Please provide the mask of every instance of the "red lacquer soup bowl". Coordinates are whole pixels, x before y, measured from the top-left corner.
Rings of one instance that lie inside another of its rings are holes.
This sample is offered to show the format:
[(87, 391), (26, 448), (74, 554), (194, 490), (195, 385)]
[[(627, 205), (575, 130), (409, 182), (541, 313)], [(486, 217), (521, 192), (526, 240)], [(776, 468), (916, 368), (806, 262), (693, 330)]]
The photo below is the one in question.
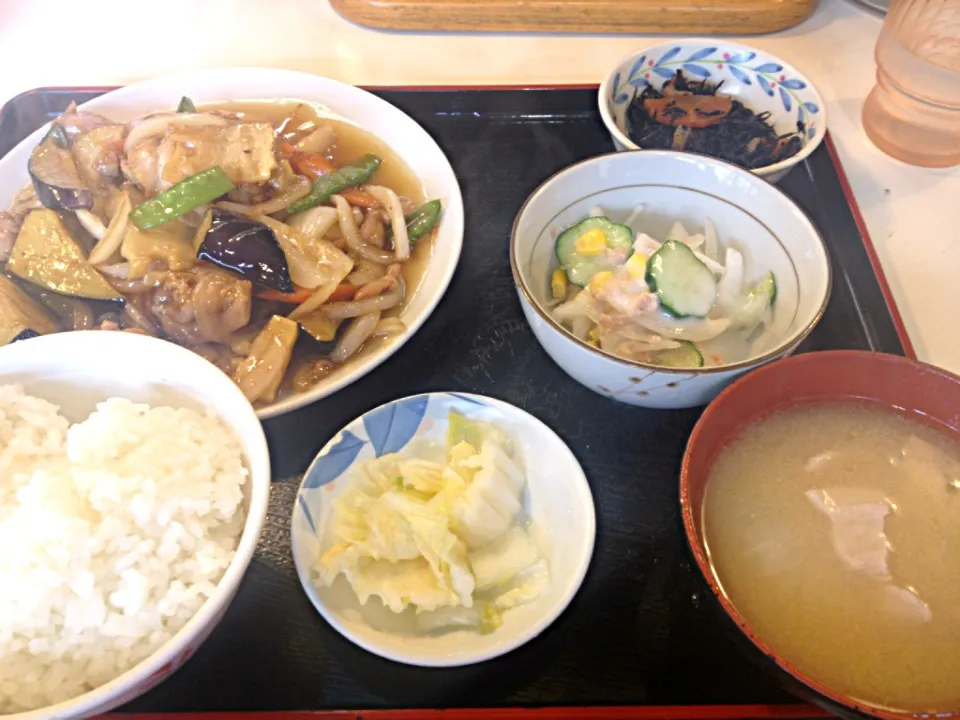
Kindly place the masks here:
[(680, 483), (680, 500), (686, 537), (700, 571), (724, 613), (736, 626), (751, 654), (776, 672), (789, 688), (833, 712), (850, 717), (877, 717), (892, 720), (921, 717), (960, 718), (960, 707), (924, 715), (908, 712), (899, 712), (857, 701), (803, 674), (787, 658), (780, 656), (751, 630), (749, 624), (722, 592), (708, 558), (702, 527), (702, 507), (711, 468), (721, 449), (746, 427), (762, 417), (796, 404), (845, 401), (874, 403), (907, 413), (952, 434), (960, 443), (960, 377), (923, 363), (896, 356), (858, 351), (831, 351), (800, 355), (778, 361), (753, 371), (724, 390), (708, 407), (694, 428), (683, 458)]

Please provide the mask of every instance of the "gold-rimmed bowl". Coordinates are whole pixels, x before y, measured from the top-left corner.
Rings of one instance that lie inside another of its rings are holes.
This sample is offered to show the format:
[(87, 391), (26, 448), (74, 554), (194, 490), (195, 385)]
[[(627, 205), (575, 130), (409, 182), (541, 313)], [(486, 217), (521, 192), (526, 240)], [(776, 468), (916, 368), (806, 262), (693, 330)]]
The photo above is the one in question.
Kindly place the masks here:
[[(613, 153), (588, 159), (562, 170), (543, 183), (524, 203), (515, 221), (511, 235), (510, 258), (521, 306), (534, 334), (549, 356), (570, 376), (594, 392), (634, 405), (658, 408), (682, 408), (706, 404), (736, 377), (751, 369), (792, 352), (813, 329), (826, 309), (831, 287), (831, 271), (827, 249), (817, 229), (799, 207), (781, 191), (750, 172), (713, 158), (676, 152), (647, 150)], [(661, 241), (677, 219), (691, 232), (701, 230), (709, 218), (716, 227), (721, 248), (732, 246), (743, 254), (746, 278), (757, 277), (772, 269), (777, 279), (777, 294), (773, 317), (754, 353), (737, 362), (694, 369), (674, 369), (626, 359), (607, 353), (574, 336), (553, 317), (549, 275), (556, 266), (554, 247), (556, 235), (599, 206), (614, 222), (622, 222), (640, 205), (645, 207), (638, 223), (646, 233)]]

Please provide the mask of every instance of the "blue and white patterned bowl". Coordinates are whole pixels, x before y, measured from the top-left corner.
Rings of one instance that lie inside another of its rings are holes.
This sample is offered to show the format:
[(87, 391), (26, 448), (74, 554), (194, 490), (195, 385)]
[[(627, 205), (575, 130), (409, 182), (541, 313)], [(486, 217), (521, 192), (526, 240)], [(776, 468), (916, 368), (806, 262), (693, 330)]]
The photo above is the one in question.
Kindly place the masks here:
[[(594, 502), (585, 476), (573, 453), (551, 429), (535, 417), (509, 404), (487, 397), (454, 393), (431, 393), (395, 400), (372, 410), (350, 423), (322, 449), (304, 476), (293, 511), (291, 534), (293, 555), (302, 586), (319, 613), (342, 635), (364, 649), (391, 660), (427, 667), (459, 666), (484, 661), (508, 652), (536, 637), (564, 611), (582, 583), (592, 555), (596, 530)], [(549, 562), (551, 580), (549, 588), (535, 601), (505, 612), (500, 628), (485, 636), (468, 630), (426, 635), (415, 633), (413, 610), (396, 615), (374, 598), (362, 607), (348, 584), (341, 578), (330, 588), (317, 586), (313, 571), (328, 531), (333, 500), (347, 487), (349, 471), (355, 464), (405, 449), (415, 455), (444, 443), (449, 411), (453, 410), (474, 419), (494, 422), (510, 433), (527, 477), (523, 514), (529, 519), (529, 534)]]
[(776, 183), (795, 165), (811, 154), (822, 141), (826, 131), (826, 117), (823, 99), (810, 81), (793, 67), (776, 57), (755, 48), (715, 39), (691, 39), (650, 46), (621, 60), (600, 85), (598, 99), (601, 116), (618, 151), (642, 149), (628, 137), (626, 111), (633, 97), (649, 85), (659, 89), (681, 68), (689, 78), (716, 83), (723, 82), (721, 92), (736, 98), (756, 112), (770, 112), (773, 125), (780, 134), (796, 131), (798, 121), (804, 124), (806, 137), (801, 151), (787, 160), (751, 171), (770, 182)]

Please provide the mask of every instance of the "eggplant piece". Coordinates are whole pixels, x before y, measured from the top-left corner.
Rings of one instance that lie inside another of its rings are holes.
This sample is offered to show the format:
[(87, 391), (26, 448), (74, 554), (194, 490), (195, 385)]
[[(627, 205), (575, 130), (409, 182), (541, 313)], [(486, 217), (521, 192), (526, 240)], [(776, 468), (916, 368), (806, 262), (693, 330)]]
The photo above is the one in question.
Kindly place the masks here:
[(121, 295), (96, 270), (88, 261), (79, 243), (71, 234), (57, 213), (49, 209), (32, 210), (26, 217), (17, 237), (6, 266), (8, 271), (17, 277), (44, 288), (65, 295), (92, 299), (113, 300), (121, 299)]
[(0, 273), (0, 346), (40, 335), (58, 332), (61, 327), (49, 312), (25, 293), (9, 278)]
[(28, 164), (28, 168), (38, 199), (44, 207), (56, 210), (70, 210), (89, 209), (93, 207), (93, 196), (90, 190), (85, 187), (70, 149), (58, 143), (59, 134), (52, 130), (32, 152)]
[(198, 258), (209, 261), (225, 269), (238, 274), (256, 285), (286, 293), (293, 293), (295, 289), (289, 271), (286, 259), (274, 233), (269, 227), (250, 218), (215, 208), (212, 212), (211, 223), (198, 250)]

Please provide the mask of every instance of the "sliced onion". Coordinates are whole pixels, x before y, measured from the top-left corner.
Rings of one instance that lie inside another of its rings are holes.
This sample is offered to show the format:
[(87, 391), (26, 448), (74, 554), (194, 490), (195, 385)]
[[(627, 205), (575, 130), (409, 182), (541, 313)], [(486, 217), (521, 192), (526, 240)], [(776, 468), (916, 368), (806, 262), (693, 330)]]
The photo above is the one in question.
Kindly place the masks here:
[(358, 317), (350, 324), (337, 343), (329, 358), (333, 363), (341, 364), (358, 351), (363, 344), (371, 335), (380, 321), (381, 313), (377, 310)]
[(742, 295), (744, 267), (743, 257), (735, 248), (727, 247), (726, 252), (724, 269), (717, 286), (717, 304), (723, 309), (729, 312), (733, 307), (735, 302)]
[(385, 266), (365, 260), (361, 259), (356, 265), (351, 273), (347, 276), (346, 280), (352, 284), (359, 287), (367, 284), (381, 277), (385, 274)]
[(126, 280), (129, 276), (129, 263), (125, 262), (118, 263), (107, 265), (101, 265), (97, 268), (101, 273), (113, 278), (120, 280)]
[(331, 124), (325, 124), (319, 126), (295, 144), (296, 149), (307, 153), (316, 154), (325, 154), (336, 141), (336, 134)]
[(225, 126), (229, 123), (225, 118), (207, 113), (162, 113), (134, 122), (124, 144), (124, 153), (127, 154), (138, 143), (145, 139), (164, 133), (168, 127), (188, 127)]
[(289, 273), (293, 282), (302, 287), (312, 289), (335, 279), (339, 284), (352, 269), (354, 261), (327, 240), (305, 237), (294, 228), (267, 215), (250, 212), (246, 207), (241, 213), (265, 225), (273, 231), (287, 261)]
[(335, 319), (343, 319), (361, 316), (376, 311), (382, 311), (395, 307), (404, 299), (405, 287), (402, 278), (398, 278), (397, 287), (393, 292), (359, 301), (353, 301), (329, 303), (322, 306), (322, 311), (329, 317)]
[(311, 183), (306, 177), (298, 175), (292, 185), (273, 198), (265, 202), (250, 206), (225, 201), (217, 203), (217, 206), (234, 212), (244, 212), (262, 214), (271, 214), (283, 210), (293, 203), (309, 194), (311, 190)]
[(81, 226), (93, 237), (98, 241), (102, 239), (106, 231), (106, 227), (98, 216), (89, 210), (81, 209), (74, 212)]
[(704, 342), (720, 335), (730, 327), (732, 321), (728, 318), (680, 319), (667, 319), (659, 313), (652, 313), (646, 314), (640, 313), (634, 319), (635, 323), (652, 331), (665, 338), (677, 340), (687, 340), (693, 342)]
[(402, 262), (410, 258), (410, 247), (405, 218), (401, 204), (398, 197), (394, 191), (386, 187), (370, 185), (363, 188), (375, 198), (382, 208), (387, 209), (393, 233), (393, 241), (396, 260)]
[(309, 298), (294, 309), (288, 316), (291, 319), (295, 319), (305, 316), (322, 305), (330, 297), (340, 284), (340, 280), (336, 280), (321, 285), (317, 289)]
[(393, 254), (363, 242), (360, 236), (353, 214), (352, 209), (348, 202), (341, 195), (333, 195), (331, 198), (337, 209), (340, 230), (349, 248), (363, 258), (381, 265), (389, 265), (396, 261)]
[(706, 219), (704, 223), (704, 239), (703, 254), (715, 260), (719, 258), (718, 239), (715, 225), (710, 219)]
[(88, 259), (91, 264), (98, 265), (104, 263), (119, 250), (127, 230), (132, 205), (128, 195), (124, 193), (115, 211), (105, 232), (91, 251)]
[(388, 337), (397, 335), (406, 332), (407, 326), (396, 317), (383, 318), (377, 325), (372, 334), (375, 337)]
[(317, 206), (288, 217), (286, 223), (307, 238), (323, 238), (327, 233), (338, 221), (338, 212), (336, 208), (325, 206)]
[(327, 278), (327, 273), (312, 262), (299, 242), (295, 230), (286, 224), (263, 215), (256, 215), (255, 218), (273, 230), (277, 240), (287, 260), (289, 273), (293, 282), (300, 286), (312, 289), (322, 285)]

